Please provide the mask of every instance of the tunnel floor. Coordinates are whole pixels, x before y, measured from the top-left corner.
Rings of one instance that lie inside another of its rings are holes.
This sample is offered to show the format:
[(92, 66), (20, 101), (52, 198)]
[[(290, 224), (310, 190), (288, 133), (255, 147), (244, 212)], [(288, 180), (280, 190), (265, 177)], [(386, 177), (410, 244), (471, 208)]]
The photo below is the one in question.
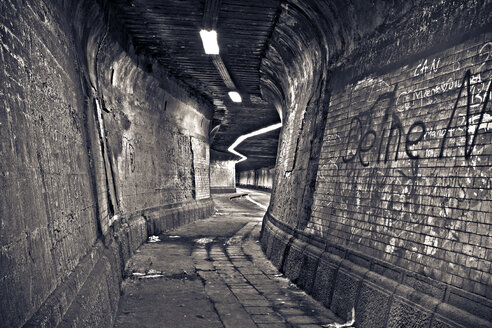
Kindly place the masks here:
[(235, 328), (252, 327), (319, 327), (340, 321), (335, 315), (292, 284), (267, 260), (262, 251), (258, 240), (261, 227), (261, 221), (270, 197), (269, 193), (239, 188), (236, 194), (214, 195), (216, 213), (208, 218), (149, 239), (128, 262), (116, 319), (115, 327), (227, 327)]

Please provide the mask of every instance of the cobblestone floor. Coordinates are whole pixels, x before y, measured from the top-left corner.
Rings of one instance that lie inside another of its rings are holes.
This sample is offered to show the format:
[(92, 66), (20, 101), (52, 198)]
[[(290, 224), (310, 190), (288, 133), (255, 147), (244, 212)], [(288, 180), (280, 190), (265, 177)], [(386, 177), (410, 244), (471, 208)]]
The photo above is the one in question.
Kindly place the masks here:
[(216, 212), (212, 217), (179, 228), (159, 236), (159, 241), (144, 243), (128, 263), (115, 327), (225, 327), (229, 328), (256, 327), (319, 327), (339, 320), (329, 311), (293, 285), (276, 270), (265, 257), (258, 242), (262, 217), (269, 200), (269, 193), (239, 189), (237, 194), (215, 195)]

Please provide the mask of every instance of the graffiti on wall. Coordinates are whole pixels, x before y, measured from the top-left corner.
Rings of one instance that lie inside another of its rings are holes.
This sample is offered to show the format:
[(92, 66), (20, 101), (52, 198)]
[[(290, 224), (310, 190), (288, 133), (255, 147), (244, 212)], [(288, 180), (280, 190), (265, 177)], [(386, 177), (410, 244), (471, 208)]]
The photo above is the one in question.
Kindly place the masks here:
[[(422, 157), (428, 156), (428, 153), (413, 151), (413, 147), (423, 140), (427, 132), (426, 124), (420, 120), (415, 120), (406, 132), (398, 115), (393, 109), (402, 93), (396, 98), (398, 85), (395, 85), (394, 91), (381, 94), (368, 110), (352, 118), (350, 123), (350, 127), (344, 141), (345, 147), (345, 153), (342, 157), (343, 162), (347, 163), (357, 159), (363, 167), (368, 167), (370, 162), (365, 154), (377, 148), (375, 162), (387, 162), (391, 160), (397, 161), (400, 147), (403, 147), (409, 159), (417, 160)], [(466, 137), (463, 155), (468, 160), (472, 155), (480, 128), (488, 131), (490, 123), (482, 125), (484, 118), (491, 119), (490, 114), (486, 113), (492, 89), (492, 84), (490, 80), (486, 83), (481, 80), (480, 73), (474, 75), (468, 69), (459, 85), (458, 93), (454, 105), (451, 109), (447, 126), (439, 134), (441, 142), (439, 157), (442, 158), (449, 139), (455, 131), (452, 127), (454, 123), (460, 131), (464, 130)], [(372, 128), (372, 121), (373, 113), (378, 104), (386, 99), (390, 100), (386, 108), (379, 131)], [(456, 119), (460, 122), (455, 122), (458, 105), (464, 97), (466, 104), (466, 115)], [(481, 107), (479, 111), (472, 112), (472, 107)], [(415, 98), (406, 103), (415, 102)], [(333, 138), (331, 134), (328, 142)]]
[[(332, 105), (333, 117), (344, 117), (328, 123), (324, 139), (322, 159), (317, 177), (317, 190), (311, 220), (306, 229), (307, 232), (323, 236), (335, 228), (346, 234), (346, 238), (358, 243), (376, 233), (387, 236), (384, 251), (390, 254), (399, 254), (399, 238), (409, 239), (408, 235), (418, 227), (426, 236), (421, 245), (413, 244), (412, 250), (432, 256), (441, 240), (457, 240), (453, 231), (460, 222), (448, 218), (473, 219), (475, 208), (480, 208), (480, 199), (486, 199), (491, 179), (483, 173), (484, 159), (490, 152), (490, 134), (492, 130), (492, 76), (491, 72), (492, 42), (487, 42), (474, 47), (475, 52), (462, 58), (453, 55), (425, 58), (401, 69), (408, 75), (403, 79), (401, 71), (376, 78), (366, 78), (351, 86)], [(444, 230), (440, 231), (435, 226), (440, 217), (445, 220)], [(455, 174), (442, 173), (449, 168), (454, 168)], [(465, 199), (466, 207), (459, 208)], [(337, 113), (337, 107), (345, 108)]]

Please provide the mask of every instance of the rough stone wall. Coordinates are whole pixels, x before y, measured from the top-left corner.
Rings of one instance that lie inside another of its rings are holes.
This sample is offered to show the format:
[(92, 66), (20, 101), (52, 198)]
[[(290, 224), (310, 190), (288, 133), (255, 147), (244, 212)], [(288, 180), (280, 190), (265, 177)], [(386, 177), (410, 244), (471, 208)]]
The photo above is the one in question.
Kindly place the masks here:
[(255, 170), (249, 170), (247, 171), (243, 171), (238, 173), (237, 183), (238, 185), (247, 186), (253, 186), (255, 183)]
[(489, 100), (491, 83), (491, 3), (485, 1), (428, 3), (420, 1), (397, 3), (377, 1), (368, 6), (363, 0), (348, 4), (341, 1), (287, 1), (283, 9), (262, 67), (262, 90), (265, 96), (285, 111), (271, 205), (265, 219), (262, 242), (268, 256), (288, 276), (344, 318), (355, 306), (357, 327), (402, 326), (490, 326), (492, 302), (491, 275), (491, 197), (492, 105)]
[[(210, 191), (211, 187), (210, 176), (210, 147), (208, 141), (208, 133), (209, 119), (206, 124), (207, 130), (204, 131), (207, 138), (204, 138), (201, 140), (196, 137), (191, 137), (192, 144), (193, 158), (193, 163), (192, 163), (194, 178), (194, 196), (196, 200), (206, 199), (210, 198)], [(197, 117), (201, 117), (198, 114)]]
[(492, 113), (489, 99), (492, 75), (492, 32), (416, 61), (385, 74), (375, 74), (348, 85), (344, 89), (332, 94), (318, 173), (313, 214), (304, 231), (329, 238), (330, 242), (346, 245), (400, 266), (483, 296), (492, 296), (492, 290), (487, 291), (490, 281), (492, 229), (490, 217), (492, 213)]
[(7, 0), (0, 3), (0, 153), (1, 186), (0, 209), (0, 327), (111, 326), (118, 302), (122, 271), (125, 262), (150, 233), (156, 233), (206, 216), (212, 211), (208, 183), (208, 125), (211, 113), (208, 104), (167, 76), (165, 71), (148, 58), (134, 53), (131, 43), (126, 39), (111, 10), (104, 1), (27, 1)]
[(238, 185), (243, 186), (263, 189), (267, 190), (271, 190), (273, 185), (273, 179), (275, 168), (261, 168), (259, 169), (239, 172), (237, 175), (237, 180)]
[(77, 70), (77, 54), (71, 38), (66, 32), (70, 28), (44, 1), (31, 2), (3, 1), (0, 5), (0, 80), (2, 84), (0, 95), (0, 158), (2, 195), (0, 199), (0, 289), (2, 293), (0, 300), (0, 326), (13, 327), (23, 324), (76, 266), (81, 258), (89, 252), (97, 237), (97, 204), (94, 198), (87, 145), (89, 133), (86, 128), (86, 100), (81, 91), (80, 79)]
[(201, 199), (209, 198), (208, 171), (209, 162), (208, 133), (209, 120), (206, 116), (208, 109), (205, 104), (201, 103), (179, 88), (176, 82), (172, 81), (157, 64), (143, 59), (136, 61), (134, 55), (125, 53), (120, 44), (106, 37), (101, 44), (97, 59), (98, 83), (102, 85), (101, 97), (103, 105), (102, 120), (107, 138), (111, 176), (115, 180), (116, 206), (122, 215), (142, 212), (165, 205), (182, 203)]
[(236, 188), (236, 170), (235, 172), (236, 161), (232, 160), (217, 160), (211, 162), (210, 167), (210, 187), (212, 192), (220, 193), (223, 192), (235, 192)]

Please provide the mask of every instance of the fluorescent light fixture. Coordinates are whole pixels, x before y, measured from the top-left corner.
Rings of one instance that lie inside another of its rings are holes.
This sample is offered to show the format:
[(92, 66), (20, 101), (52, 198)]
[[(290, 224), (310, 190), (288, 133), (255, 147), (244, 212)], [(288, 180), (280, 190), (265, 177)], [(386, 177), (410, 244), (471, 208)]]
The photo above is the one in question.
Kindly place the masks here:
[(205, 53), (207, 54), (214, 55), (218, 55), (219, 53), (219, 48), (217, 40), (217, 32), (214, 30), (201, 30), (200, 33)]
[(229, 94), (229, 96), (233, 102), (239, 103), (243, 100), (242, 99), (239, 93), (235, 91), (231, 91), (227, 93)]
[(240, 160), (235, 163), (237, 163), (241, 162), (247, 159), (247, 157), (236, 151), (235, 148), (241, 143), (248, 138), (262, 134), (275, 130), (281, 127), (283, 123), (278, 123), (258, 130), (241, 136), (228, 148), (228, 151), (242, 158)]

